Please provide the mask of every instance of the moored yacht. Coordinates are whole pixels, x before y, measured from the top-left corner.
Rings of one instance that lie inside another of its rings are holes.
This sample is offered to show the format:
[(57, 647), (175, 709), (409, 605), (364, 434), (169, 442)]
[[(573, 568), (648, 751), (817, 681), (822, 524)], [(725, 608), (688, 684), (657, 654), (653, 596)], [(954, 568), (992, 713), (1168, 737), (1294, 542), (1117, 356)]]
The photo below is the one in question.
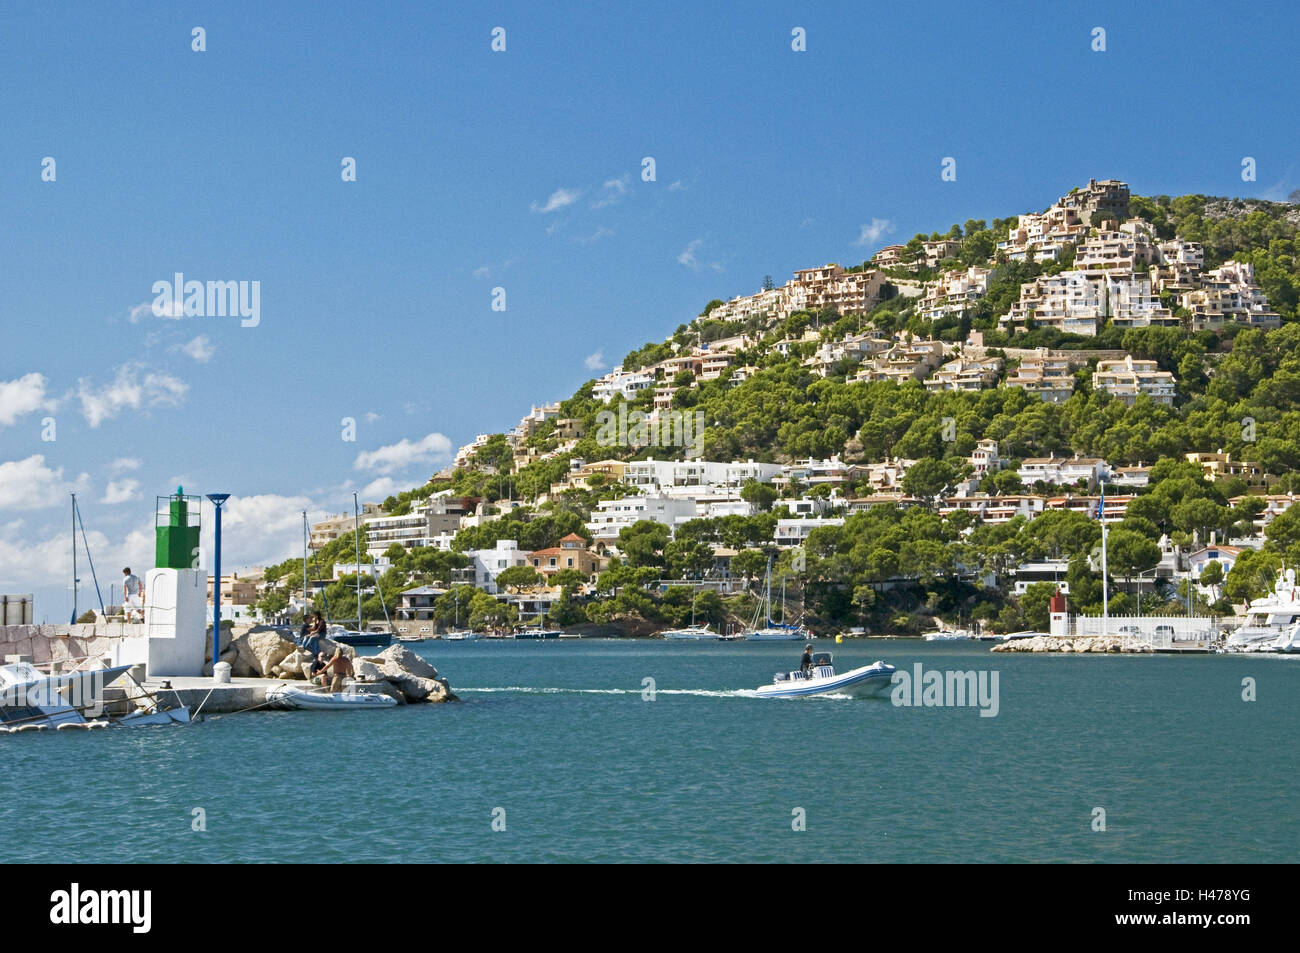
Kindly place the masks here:
[(1251, 602), (1241, 626), (1228, 637), (1223, 648), (1227, 652), (1268, 652), (1272, 651), (1293, 652), (1300, 651), (1300, 588), (1296, 584), (1296, 574), (1294, 568), (1280, 572), (1272, 592)]
[(657, 633), (663, 638), (667, 640), (696, 641), (715, 641), (719, 639), (719, 633), (713, 631), (707, 623), (700, 625), (691, 625), (683, 628), (667, 630)]
[(816, 636), (802, 623), (789, 623), (785, 621), (784, 583), (782, 591), (782, 618), (779, 623), (772, 619), (771, 582), (771, 568), (772, 562), (769, 557), (765, 579), (764, 595), (755, 611), (754, 617), (744, 633), (745, 641), (808, 641)]

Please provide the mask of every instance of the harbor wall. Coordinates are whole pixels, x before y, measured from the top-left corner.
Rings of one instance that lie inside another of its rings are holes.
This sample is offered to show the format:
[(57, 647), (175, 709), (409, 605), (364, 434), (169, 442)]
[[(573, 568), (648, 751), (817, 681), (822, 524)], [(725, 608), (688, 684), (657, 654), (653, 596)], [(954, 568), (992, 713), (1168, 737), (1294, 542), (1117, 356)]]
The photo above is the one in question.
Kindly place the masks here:
[(144, 624), (110, 623), (87, 623), (89, 624), (13, 625), (0, 626), (0, 659), (10, 655), (26, 656), (39, 666), (54, 661), (70, 665), (88, 657), (122, 659), (116, 664), (133, 664), (146, 658), (123, 657), (147, 652)]

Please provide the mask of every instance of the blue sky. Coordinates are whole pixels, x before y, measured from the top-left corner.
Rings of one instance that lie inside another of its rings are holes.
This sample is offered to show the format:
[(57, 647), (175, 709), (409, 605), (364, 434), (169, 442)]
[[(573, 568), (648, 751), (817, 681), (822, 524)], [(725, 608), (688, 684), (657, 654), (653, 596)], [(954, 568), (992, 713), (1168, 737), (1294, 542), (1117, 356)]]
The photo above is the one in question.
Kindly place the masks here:
[[(732, 297), (816, 263), (860, 261), (880, 246), (957, 222), (1040, 209), (1088, 177), (1126, 179), (1136, 193), (1206, 193), (1281, 198), (1300, 185), (1295, 9), (1278, 4), (829, 4), (661, 5), (606, 11), (593, 4), (487, 5), (472, 13), (420, 4), (328, 8), (308, 3), (7, 5), (0, 43), (8, 88), (0, 106), (4, 346), (0, 348), (0, 592), (38, 592), (38, 617), (65, 618), (69, 602), (68, 491), (78, 491), (101, 578), (117, 579), (123, 561), (150, 564), (153, 497), (183, 482), (188, 492), (232, 492), (225, 565), (280, 559), (298, 547), (297, 514), (350, 510), (353, 489), (374, 498), (422, 482), (475, 433), (506, 430), (535, 403), (562, 398), (645, 340), (660, 340), (714, 297)], [(260, 323), (250, 328), (231, 317), (152, 317), (153, 283), (180, 271), (189, 279), (260, 281)], [(942, 157), (957, 159), (956, 182), (940, 181)], [(357, 182), (341, 181), (342, 157), (357, 159)], [(1256, 158), (1257, 182), (1241, 181), (1242, 157)], [(642, 157), (655, 158), (656, 182), (641, 181)], [(495, 26), (506, 28), (506, 52), (490, 50)], [(493, 287), (506, 290), (506, 311), (490, 310)], [(192, 28), (206, 30), (206, 52), (191, 50)], [(343, 417), (356, 419), (356, 441), (341, 440)], [(791, 50), (793, 28), (806, 30), (806, 52)], [(1090, 49), (1096, 26), (1106, 29), (1106, 52)], [(56, 181), (41, 181), (44, 157), (55, 158)], [(49, 416), (57, 439), (41, 439)]]

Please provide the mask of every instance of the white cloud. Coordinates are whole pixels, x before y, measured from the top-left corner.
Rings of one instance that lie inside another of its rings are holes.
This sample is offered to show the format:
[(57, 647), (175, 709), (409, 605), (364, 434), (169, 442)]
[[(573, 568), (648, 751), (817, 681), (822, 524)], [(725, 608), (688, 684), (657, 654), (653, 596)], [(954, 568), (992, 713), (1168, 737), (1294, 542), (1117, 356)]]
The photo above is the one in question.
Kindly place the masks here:
[(693, 270), (699, 270), (700, 264), (696, 257), (696, 253), (703, 244), (703, 239), (694, 239), (688, 245), (677, 257), (677, 262)]
[(575, 237), (574, 241), (581, 244), (589, 244), (599, 240), (604, 237), (611, 236), (615, 234), (614, 230), (600, 225), (591, 235)]
[(114, 418), (125, 409), (135, 410), (159, 406), (180, 406), (190, 388), (187, 384), (171, 375), (149, 372), (141, 378), (138, 366), (126, 364), (119, 367), (112, 382), (96, 388), (85, 377), (78, 381), (78, 393), (83, 415), (90, 427), (97, 428), (103, 421)]
[(876, 244), (884, 235), (893, 231), (895, 226), (889, 219), (873, 218), (870, 224), (862, 224), (860, 234), (854, 245), (867, 246)]
[(0, 427), (12, 426), (19, 418), (38, 410), (54, 410), (54, 402), (45, 396), (46, 380), (43, 375), (33, 372), (11, 381), (0, 380)]
[(137, 492), (141, 483), (136, 479), (127, 478), (120, 480), (110, 480), (106, 487), (104, 495), (99, 502), (105, 505), (114, 505), (130, 501), (139, 498)]
[(681, 180), (674, 180), (668, 187), (668, 191), (683, 191), (687, 188)]
[(143, 462), (137, 458), (117, 458), (109, 464), (109, 468), (110, 472), (117, 473), (139, 470)]
[(215, 355), (215, 347), (206, 336), (200, 335), (178, 348), (181, 352), (198, 363), (207, 363)]
[(365, 419), (367, 423), (373, 423), (381, 419), (381, 415), (372, 411), (370, 411), (365, 414)]
[(617, 203), (626, 194), (630, 176), (625, 174), (624, 176), (606, 181), (601, 188), (601, 194), (591, 202), (591, 209), (600, 209)]
[(160, 309), (161, 313), (155, 313), (153, 306), (153, 300), (136, 305), (129, 309), (129, 321), (134, 324), (147, 317), (154, 317), (179, 320), (185, 317), (183, 303), (177, 300), (169, 300), (164, 307)]
[(377, 478), (369, 483), (358, 491), (359, 499), (370, 502), (381, 502), (388, 497), (409, 488), (409, 486), (402, 484), (390, 477), (385, 476)]
[(52, 469), (46, 466), (44, 455), (37, 454), (20, 461), (8, 461), (0, 464), (0, 510), (31, 510), (60, 505), (68, 500), (68, 493), (82, 489), (88, 482), (88, 475), (83, 473), (76, 482), (64, 482), (62, 468)]
[[(28, 542), (7, 533), (0, 537), (0, 586), (6, 591), (16, 590), (27, 592), (50, 586), (52, 579), (67, 585), (71, 570), (71, 555), (69, 534), (66, 530), (40, 542)], [(104, 542), (103, 536), (92, 531), (88, 535), (93, 551), (98, 551), (97, 542)], [(36, 612), (40, 612), (39, 599)]]
[(689, 243), (685, 249), (677, 256), (678, 263), (697, 272), (706, 267), (715, 272), (720, 272), (724, 269), (719, 261), (704, 262), (699, 259), (697, 253), (704, 244), (704, 239), (695, 239)]
[(552, 194), (544, 205), (540, 205), (536, 202), (531, 203), (531, 211), (538, 213), (548, 213), (560, 210), (575, 203), (581, 196), (581, 192), (561, 187)]
[(385, 446), (373, 451), (363, 451), (357, 456), (353, 469), (375, 471), (383, 476), (416, 464), (430, 464), (445, 463), (450, 459), (452, 448), (449, 438), (439, 433), (431, 433), (417, 442), (404, 438), (399, 443)]
[(608, 367), (603, 357), (603, 349), (598, 349), (597, 351), (587, 356), (584, 360), (585, 367), (590, 370), (601, 370)]
[(490, 278), (492, 273), (492, 267), (488, 265), (484, 265), (475, 269), (472, 273), (472, 277), (479, 279)]

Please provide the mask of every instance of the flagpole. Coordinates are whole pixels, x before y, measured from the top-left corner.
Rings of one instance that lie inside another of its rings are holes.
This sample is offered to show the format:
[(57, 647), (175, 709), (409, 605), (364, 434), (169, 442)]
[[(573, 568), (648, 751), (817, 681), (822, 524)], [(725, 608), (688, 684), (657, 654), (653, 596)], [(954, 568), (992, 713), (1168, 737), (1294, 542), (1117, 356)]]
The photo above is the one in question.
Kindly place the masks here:
[(1102, 532), (1102, 577), (1103, 599), (1103, 636), (1108, 635), (1108, 592), (1107, 581), (1108, 577), (1107, 562), (1107, 542), (1106, 521), (1104, 507), (1104, 499), (1105, 485), (1103, 479), (1101, 483), (1101, 494), (1099, 504), (1099, 514)]

